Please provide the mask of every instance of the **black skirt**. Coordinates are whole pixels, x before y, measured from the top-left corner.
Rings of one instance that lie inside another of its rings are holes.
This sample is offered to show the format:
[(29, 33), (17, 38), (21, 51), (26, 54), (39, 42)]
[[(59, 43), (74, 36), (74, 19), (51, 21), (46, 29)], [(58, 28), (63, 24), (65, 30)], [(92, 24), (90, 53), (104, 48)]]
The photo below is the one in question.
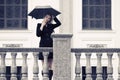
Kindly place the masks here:
[[(41, 51), (39, 54), (39, 60), (44, 60), (43, 53)], [(53, 52), (49, 52), (48, 59), (53, 59)]]
[[(40, 41), (39, 47), (53, 47), (53, 43), (52, 39), (48, 41)], [(39, 52), (39, 60), (44, 60), (43, 53), (44, 52)], [(49, 52), (48, 59), (53, 59), (53, 52)], [(46, 42), (48, 43), (45, 43)]]

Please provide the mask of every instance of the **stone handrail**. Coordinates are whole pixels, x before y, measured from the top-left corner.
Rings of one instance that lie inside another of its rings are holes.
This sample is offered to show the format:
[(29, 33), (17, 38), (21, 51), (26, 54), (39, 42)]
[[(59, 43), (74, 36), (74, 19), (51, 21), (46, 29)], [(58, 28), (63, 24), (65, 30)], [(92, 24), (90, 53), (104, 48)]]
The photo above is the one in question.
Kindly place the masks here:
[[(0, 48), (0, 52), (53, 52), (53, 48), (51, 47), (43, 47), (39, 48)], [(91, 48), (93, 49), (89, 48), (71, 48), (71, 52), (77, 52), (75, 53), (80, 52), (120, 52), (120, 48), (103, 48), (99, 49)]]
[(0, 52), (53, 52), (53, 48), (51, 47), (43, 47), (39, 48), (0, 48)]
[(98, 48), (100, 49), (96, 48), (98, 49), (94, 48), (71, 48), (71, 52), (76, 52), (74, 53), (81, 52), (120, 52), (120, 48)]

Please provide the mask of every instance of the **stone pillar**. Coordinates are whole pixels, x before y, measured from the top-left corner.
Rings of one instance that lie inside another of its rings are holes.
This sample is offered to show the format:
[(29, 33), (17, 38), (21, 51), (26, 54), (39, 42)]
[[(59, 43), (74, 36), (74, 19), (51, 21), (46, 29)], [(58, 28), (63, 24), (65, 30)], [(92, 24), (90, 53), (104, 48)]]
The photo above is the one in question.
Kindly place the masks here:
[(34, 52), (33, 55), (34, 59), (33, 70), (33, 80), (39, 80), (39, 75), (38, 77), (39, 72), (38, 59), (39, 53), (38, 52)]
[(80, 76), (81, 72), (80, 61), (80, 59), (81, 53), (75, 53), (76, 60), (75, 73), (76, 73), (75, 80), (82, 80)]
[(92, 75), (92, 71), (91, 68), (92, 70), (91, 65), (91, 61), (90, 63), (91, 57), (91, 53), (87, 53), (85, 54), (86, 56), (86, 79), (84, 80), (92, 80), (91, 73)]
[(0, 73), (0, 80), (6, 80), (6, 70), (5, 59), (6, 53), (4, 52), (0, 52), (1, 58)]
[(12, 52), (11, 54), (12, 58), (12, 62), (11, 71), (11, 80), (17, 80), (17, 71), (16, 60), (17, 52)]
[(97, 71), (96, 69), (97, 73), (97, 77), (96, 80), (103, 80), (102, 76), (102, 72), (101, 59), (102, 53), (98, 53), (96, 54), (97, 56)]
[(43, 52), (44, 59), (43, 72), (43, 80), (49, 80), (48, 73), (49, 73), (48, 68), (48, 58), (49, 52)]
[(107, 53), (108, 58), (108, 62), (107, 73), (108, 77), (107, 75), (107, 80), (114, 80), (112, 75), (113, 73), (113, 72), (112, 59), (113, 53)]
[(53, 63), (53, 80), (71, 80), (71, 39), (72, 35), (70, 34), (54, 34), (52, 35), (53, 39), (53, 55), (54, 53), (53, 58), (54, 56)]
[(118, 53), (119, 62), (118, 63), (118, 80), (120, 80), (120, 53)]
[(62, 24), (60, 28), (60, 33), (72, 33), (73, 31), (73, 25), (72, 27), (73, 23), (73, 0), (59, 0), (60, 12), (61, 12), (60, 16), (60, 20)]
[(28, 80), (28, 68), (27, 61), (27, 57), (28, 53), (24, 52), (22, 54), (23, 58), (22, 69), (22, 79), (20, 80)]

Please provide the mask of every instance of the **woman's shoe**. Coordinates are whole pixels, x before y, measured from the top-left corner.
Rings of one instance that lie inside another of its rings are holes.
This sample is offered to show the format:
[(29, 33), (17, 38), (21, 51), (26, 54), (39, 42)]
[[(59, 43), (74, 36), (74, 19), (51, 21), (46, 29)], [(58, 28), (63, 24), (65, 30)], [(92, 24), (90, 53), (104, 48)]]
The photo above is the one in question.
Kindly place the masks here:
[(49, 80), (52, 80), (53, 72), (53, 70), (49, 70)]

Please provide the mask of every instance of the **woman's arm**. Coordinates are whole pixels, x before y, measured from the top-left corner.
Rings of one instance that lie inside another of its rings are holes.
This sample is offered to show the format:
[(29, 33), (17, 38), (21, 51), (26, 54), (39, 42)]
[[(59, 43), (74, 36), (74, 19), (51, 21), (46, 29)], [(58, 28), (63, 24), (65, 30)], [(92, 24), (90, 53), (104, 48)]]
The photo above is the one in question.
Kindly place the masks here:
[(57, 24), (53, 24), (53, 28), (55, 28), (61, 25), (61, 23), (55, 16), (54, 20), (56, 23)]
[(36, 32), (36, 36), (39, 37), (43, 34), (42, 30), (40, 29), (41, 25), (41, 24), (38, 23), (37, 26)]

